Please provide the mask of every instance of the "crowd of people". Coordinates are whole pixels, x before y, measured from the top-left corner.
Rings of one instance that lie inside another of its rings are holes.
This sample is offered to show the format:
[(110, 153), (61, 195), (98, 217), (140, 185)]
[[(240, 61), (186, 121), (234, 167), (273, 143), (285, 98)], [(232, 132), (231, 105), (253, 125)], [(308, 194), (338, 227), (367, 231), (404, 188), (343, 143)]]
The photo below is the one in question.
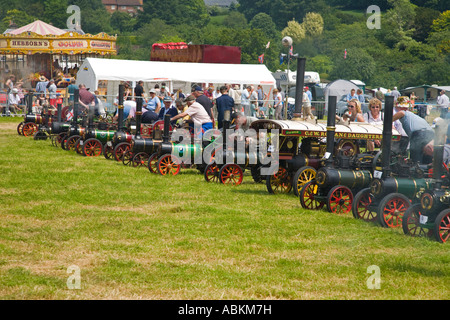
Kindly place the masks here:
[[(394, 100), (393, 121), (393, 126), (402, 137), (398, 142), (393, 143), (393, 150), (399, 153), (405, 153), (409, 148), (410, 157), (414, 162), (418, 162), (422, 164), (428, 164), (432, 161), (435, 132), (430, 124), (426, 120), (415, 113), (409, 96), (400, 96)], [(382, 111), (382, 101), (374, 96), (369, 102), (369, 111), (364, 113), (361, 111), (361, 102), (356, 98), (352, 97), (347, 103), (347, 110), (342, 117), (336, 115), (336, 120), (346, 122), (357, 122), (383, 125), (384, 115)], [(369, 140), (367, 143), (367, 150), (372, 151), (377, 147), (381, 146), (381, 140)]]

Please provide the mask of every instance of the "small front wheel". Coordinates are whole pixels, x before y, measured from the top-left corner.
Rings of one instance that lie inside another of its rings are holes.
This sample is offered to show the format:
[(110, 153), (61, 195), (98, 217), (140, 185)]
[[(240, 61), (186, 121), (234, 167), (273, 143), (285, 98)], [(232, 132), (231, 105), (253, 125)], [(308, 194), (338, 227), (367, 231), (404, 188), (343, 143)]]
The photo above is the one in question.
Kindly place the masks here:
[(402, 219), (404, 214), (411, 204), (410, 200), (402, 194), (398, 193), (394, 193), (386, 196), (382, 199), (379, 206), (377, 211), (378, 215), (378, 220), (380, 224), (384, 227), (389, 228), (397, 228), (402, 226)]

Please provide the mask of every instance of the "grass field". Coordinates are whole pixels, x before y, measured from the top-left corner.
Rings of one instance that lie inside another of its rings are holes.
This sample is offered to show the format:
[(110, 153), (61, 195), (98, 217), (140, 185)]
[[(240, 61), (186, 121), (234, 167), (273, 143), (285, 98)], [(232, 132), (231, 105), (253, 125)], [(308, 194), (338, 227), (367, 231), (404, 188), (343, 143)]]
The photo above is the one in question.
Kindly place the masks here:
[[(246, 176), (242, 185), (235, 187), (207, 183), (196, 170), (184, 170), (176, 177), (166, 177), (150, 174), (146, 168), (135, 169), (103, 158), (88, 158), (53, 147), (49, 141), (38, 141), (17, 135), (15, 130), (20, 118), (0, 118), (0, 298), (5, 299), (292, 299), (432, 299), (447, 300), (450, 293), (450, 246), (427, 239), (406, 237), (401, 230), (384, 229), (376, 225), (356, 220), (350, 216), (336, 216), (324, 211), (305, 211), (294, 195), (268, 195), (264, 184), (254, 184), (250, 176)], [(367, 282), (371, 274), (367, 269), (374, 265), (380, 267), (381, 289), (368, 289)], [(67, 283), (73, 284), (73, 274), (67, 271), (72, 265), (79, 269), (80, 289), (69, 289)]]

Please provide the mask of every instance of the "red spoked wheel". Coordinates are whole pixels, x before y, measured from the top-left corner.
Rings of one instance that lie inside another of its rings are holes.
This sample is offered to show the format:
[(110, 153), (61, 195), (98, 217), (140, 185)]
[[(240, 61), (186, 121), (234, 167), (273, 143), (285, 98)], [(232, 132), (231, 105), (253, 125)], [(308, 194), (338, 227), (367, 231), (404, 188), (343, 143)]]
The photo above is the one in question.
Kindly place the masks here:
[(76, 149), (76, 145), (78, 141), (78, 140), (82, 137), (78, 135), (74, 135), (74, 136), (69, 137), (66, 142), (66, 146), (65, 149), (71, 151), (69, 150), (74, 150)]
[(114, 153), (114, 149), (112, 145), (111, 141), (109, 141), (104, 145), (103, 150), (103, 154), (106, 159), (109, 160), (113, 159)]
[(158, 166), (157, 168), (158, 160), (158, 155), (157, 153), (153, 153), (149, 158), (148, 161), (147, 166), (151, 174), (152, 173), (158, 173)]
[(130, 143), (124, 142), (118, 144), (117, 145), (114, 149), (114, 159), (119, 162), (120, 161), (122, 161), (122, 156), (124, 155), (125, 151), (130, 149)]
[(411, 206), (407, 209), (403, 216), (402, 223), (402, 227), (404, 234), (414, 237), (427, 237), (432, 234), (432, 230), (428, 230), (420, 225), (420, 217), (422, 214), (422, 207), (420, 203)]
[(394, 193), (384, 197), (381, 201), (377, 211), (378, 213), (378, 220), (380, 224), (384, 227), (389, 228), (397, 228), (402, 226), (402, 219), (404, 214), (411, 204), (410, 200), (402, 194), (398, 193)]
[(326, 201), (328, 211), (332, 213), (339, 214), (347, 214), (351, 212), (353, 199), (353, 194), (351, 190), (345, 186), (339, 185), (332, 188), (329, 192), (327, 196), (327, 203)]
[(85, 141), (82, 148), (83, 150), (83, 154), (88, 157), (96, 157), (101, 155), (102, 153), (103, 147), (102, 143), (98, 139), (92, 138)]
[(158, 172), (159, 174), (164, 175), (176, 175), (180, 172), (181, 165), (171, 154), (167, 154), (160, 157), (157, 164)]
[(219, 172), (220, 172), (219, 168), (216, 163), (212, 163), (207, 165), (204, 171), (204, 177), (207, 182), (219, 182)]
[(22, 128), (22, 135), (26, 136), (27, 137), (33, 136), (38, 130), (38, 128), (37, 124), (30, 122), (26, 123), (25, 123)]
[(19, 135), (23, 135), (22, 128), (23, 130), (24, 122), (20, 122), (17, 127), (17, 132)]
[(286, 168), (280, 166), (278, 172), (273, 175), (267, 177), (266, 180), (266, 186), (269, 193), (274, 194), (280, 193), (281, 194), (286, 194), (290, 192), (292, 188), (292, 180), (291, 176), (287, 170)]
[(243, 179), (243, 171), (241, 167), (239, 165), (235, 164), (226, 164), (220, 169), (219, 174), (219, 180), (222, 184), (239, 185), (242, 183)]
[(133, 150), (126, 150), (123, 155), (122, 157), (122, 161), (123, 165), (127, 166), (132, 164), (133, 159), (134, 155), (135, 154), (131, 151)]
[(143, 152), (139, 152), (133, 156), (132, 162), (132, 166), (135, 167), (141, 167), (145, 165), (148, 161), (149, 160), (149, 156), (147, 153)]
[(302, 208), (313, 210), (318, 210), (322, 208), (325, 204), (326, 203), (316, 200), (315, 197), (318, 192), (318, 188), (317, 184), (315, 180), (312, 180), (304, 184), (300, 192), (299, 197)]
[(450, 240), (450, 209), (446, 209), (446, 210), (441, 211), (437, 217), (435, 222), (434, 235), (437, 241), (443, 243), (444, 243)]
[(368, 222), (375, 222), (377, 218), (377, 212), (370, 209), (370, 207), (374, 200), (374, 198), (369, 188), (364, 188), (358, 192), (355, 196), (353, 200), (352, 207), (352, 213), (355, 219), (361, 219)]

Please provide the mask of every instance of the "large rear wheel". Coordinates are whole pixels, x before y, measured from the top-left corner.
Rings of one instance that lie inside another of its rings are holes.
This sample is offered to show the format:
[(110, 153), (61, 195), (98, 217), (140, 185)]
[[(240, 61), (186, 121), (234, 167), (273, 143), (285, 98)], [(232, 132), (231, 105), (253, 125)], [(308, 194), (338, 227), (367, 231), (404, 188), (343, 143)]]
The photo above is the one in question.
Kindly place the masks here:
[(37, 124), (30, 122), (26, 123), (25, 123), (22, 128), (22, 135), (26, 136), (27, 137), (33, 136), (38, 130), (38, 128)]
[(130, 144), (126, 142), (124, 142), (117, 144), (117, 145), (114, 149), (114, 159), (119, 162), (122, 161), (122, 158), (125, 152), (125, 151), (130, 149)]
[(397, 228), (402, 226), (402, 219), (404, 214), (411, 204), (410, 200), (402, 194), (398, 193), (394, 193), (386, 196), (382, 199), (378, 208), (378, 220), (380, 224), (384, 227), (389, 228)]
[(76, 135), (69, 137), (66, 142), (66, 146), (65, 149), (71, 151), (75, 150), (76, 146), (76, 144), (81, 137), (82, 136)]
[(242, 183), (243, 179), (243, 171), (241, 167), (239, 165), (235, 164), (226, 164), (220, 169), (219, 176), (219, 181), (223, 184), (239, 185)]
[(339, 185), (333, 187), (329, 192), (327, 196), (327, 208), (329, 212), (337, 214), (347, 214), (351, 211), (352, 207), (353, 197), (352, 191), (346, 186)]
[(300, 191), (305, 183), (309, 182), (310, 181), (315, 178), (316, 174), (316, 169), (312, 167), (308, 166), (298, 169), (296, 172), (293, 179), (293, 191), (296, 196), (299, 196)]
[(178, 162), (176, 162), (174, 158), (171, 154), (168, 154), (161, 156), (158, 161), (157, 167), (158, 169), (158, 173), (162, 175), (176, 175), (179, 173), (181, 166)]
[(286, 194), (290, 192), (292, 188), (292, 178), (286, 168), (280, 166), (278, 172), (273, 175), (267, 177), (266, 180), (266, 187), (269, 193), (274, 194)]
[(434, 235), (437, 241), (444, 243), (450, 240), (450, 209), (446, 209), (446, 210), (441, 211), (437, 217), (435, 222)]
[(87, 140), (83, 143), (82, 151), (83, 149), (83, 154), (88, 157), (96, 157), (101, 155), (102, 153), (103, 146), (101, 142), (97, 139), (93, 138), (91, 138)]

